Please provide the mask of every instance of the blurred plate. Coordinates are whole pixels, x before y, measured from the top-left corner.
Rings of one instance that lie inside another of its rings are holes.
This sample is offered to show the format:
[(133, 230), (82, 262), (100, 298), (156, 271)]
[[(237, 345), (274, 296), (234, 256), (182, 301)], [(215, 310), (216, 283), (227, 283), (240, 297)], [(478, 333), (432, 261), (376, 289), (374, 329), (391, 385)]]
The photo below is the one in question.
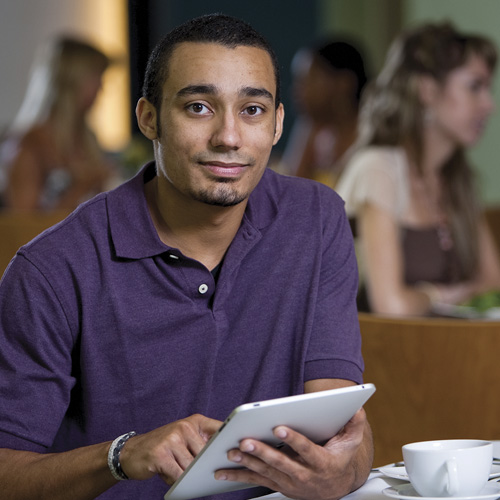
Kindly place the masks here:
[(456, 318), (471, 319), (496, 320), (500, 320), (500, 307), (493, 307), (482, 312), (473, 307), (440, 303), (434, 304), (432, 309), (434, 313), (440, 316)]

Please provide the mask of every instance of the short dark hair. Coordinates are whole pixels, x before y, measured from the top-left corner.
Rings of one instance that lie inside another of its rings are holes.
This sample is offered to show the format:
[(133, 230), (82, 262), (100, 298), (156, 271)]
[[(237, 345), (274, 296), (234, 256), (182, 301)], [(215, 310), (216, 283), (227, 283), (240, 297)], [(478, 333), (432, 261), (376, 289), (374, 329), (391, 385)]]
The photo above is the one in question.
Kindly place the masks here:
[(174, 29), (161, 39), (152, 52), (148, 60), (142, 92), (144, 97), (159, 111), (161, 105), (163, 85), (168, 76), (168, 65), (170, 56), (177, 45), (184, 42), (211, 43), (216, 43), (229, 48), (235, 48), (239, 46), (248, 46), (263, 49), (270, 55), (274, 69), (276, 84), (276, 92), (275, 103), (277, 108), (280, 102), (280, 73), (277, 58), (268, 41), (246, 22), (230, 16), (221, 14), (209, 14), (192, 19)]
[(347, 70), (354, 74), (357, 81), (355, 96), (359, 102), (363, 89), (366, 84), (368, 79), (366, 71), (364, 59), (360, 51), (356, 48), (354, 44), (343, 40), (332, 40), (320, 43), (313, 47), (312, 51), (315, 56), (328, 63), (331, 68), (338, 70)]

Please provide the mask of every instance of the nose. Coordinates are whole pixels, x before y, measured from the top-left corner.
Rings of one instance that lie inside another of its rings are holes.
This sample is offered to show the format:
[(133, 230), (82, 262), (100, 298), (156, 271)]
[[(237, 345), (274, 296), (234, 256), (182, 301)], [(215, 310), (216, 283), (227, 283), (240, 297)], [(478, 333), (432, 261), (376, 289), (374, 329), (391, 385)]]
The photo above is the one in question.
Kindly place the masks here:
[(215, 148), (219, 149), (236, 150), (240, 148), (242, 138), (240, 125), (237, 114), (236, 117), (233, 112), (228, 111), (218, 115), (213, 121), (214, 127), (211, 136), (211, 145)]

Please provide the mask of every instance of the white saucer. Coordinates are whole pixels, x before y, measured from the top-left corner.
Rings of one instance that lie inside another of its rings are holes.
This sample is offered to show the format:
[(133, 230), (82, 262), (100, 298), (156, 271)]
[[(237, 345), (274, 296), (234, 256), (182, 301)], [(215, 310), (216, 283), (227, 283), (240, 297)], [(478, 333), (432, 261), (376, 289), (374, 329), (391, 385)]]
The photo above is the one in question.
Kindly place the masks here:
[(382, 467), (378, 468), (378, 470), (385, 475), (391, 478), (404, 480), (409, 481), (409, 478), (405, 466), (392, 466), (391, 465)]
[[(409, 481), (409, 478), (406, 470), (404, 466), (392, 466), (387, 466), (381, 467), (377, 469), (385, 475), (392, 478), (397, 479)], [(500, 476), (500, 465), (496, 464), (492, 464), (491, 470), (489, 478), (492, 479)]]
[[(411, 484), (404, 483), (400, 485), (387, 488), (382, 491), (382, 493), (390, 497), (400, 500), (413, 500), (417, 498), (428, 500), (442, 500), (446, 497), (421, 497), (414, 489)], [(500, 497), (500, 483), (492, 482), (486, 485), (479, 493), (473, 496), (459, 497), (447, 497), (450, 500), (480, 500), (495, 499)]]

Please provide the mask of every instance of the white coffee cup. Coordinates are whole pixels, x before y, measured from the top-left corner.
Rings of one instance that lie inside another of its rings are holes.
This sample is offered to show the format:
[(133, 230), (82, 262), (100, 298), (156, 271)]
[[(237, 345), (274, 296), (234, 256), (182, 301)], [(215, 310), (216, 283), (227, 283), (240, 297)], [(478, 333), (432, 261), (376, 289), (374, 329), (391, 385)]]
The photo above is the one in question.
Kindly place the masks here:
[(466, 439), (464, 440), (447, 440), (429, 441), (406, 444), (402, 448), (405, 467), (412, 485), (418, 494), (425, 497), (459, 497), (476, 495), (484, 488), (488, 480), (492, 465), (493, 451), (492, 443), (488, 441)]

